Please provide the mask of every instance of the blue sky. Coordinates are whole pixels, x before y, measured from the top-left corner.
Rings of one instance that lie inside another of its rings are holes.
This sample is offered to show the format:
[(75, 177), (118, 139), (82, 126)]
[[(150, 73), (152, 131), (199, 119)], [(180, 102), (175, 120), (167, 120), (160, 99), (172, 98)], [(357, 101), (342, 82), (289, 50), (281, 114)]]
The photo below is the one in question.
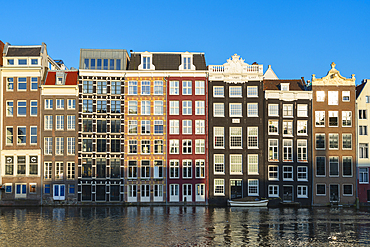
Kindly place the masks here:
[(270, 64), (279, 78), (284, 79), (305, 77), (309, 81), (313, 73), (318, 77), (325, 76), (330, 67), (330, 63), (334, 61), (343, 76), (348, 77), (355, 73), (357, 83), (366, 78), (370, 78), (369, 60), (370, 48), (369, 42), (370, 38), (370, 1), (191, 1), (123, 1), (22, 1), (15, 0), (11, 1), (1, 1), (2, 8), (1, 15), (3, 23), (0, 29), (0, 40), (15, 45), (27, 45), (47, 43), (49, 55), (55, 59), (62, 59), (68, 67), (79, 67), (79, 48), (116, 49), (124, 49), (138, 51), (178, 51), (205, 52), (207, 65), (224, 64), (228, 58), (236, 52), (248, 63), (257, 62), (264, 65), (264, 70)]

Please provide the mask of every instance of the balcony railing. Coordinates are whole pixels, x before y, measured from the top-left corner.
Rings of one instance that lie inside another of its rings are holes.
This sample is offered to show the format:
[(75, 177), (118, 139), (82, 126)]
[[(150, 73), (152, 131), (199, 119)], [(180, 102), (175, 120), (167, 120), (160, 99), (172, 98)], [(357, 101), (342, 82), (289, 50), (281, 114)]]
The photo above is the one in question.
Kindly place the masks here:
[[(263, 65), (244, 65), (242, 69), (242, 73), (263, 73)], [(231, 73), (235, 71), (229, 71), (230, 69), (230, 67), (226, 67), (222, 65), (209, 65), (209, 72), (214, 73)], [(234, 72), (238, 72), (240, 71), (236, 71)]]

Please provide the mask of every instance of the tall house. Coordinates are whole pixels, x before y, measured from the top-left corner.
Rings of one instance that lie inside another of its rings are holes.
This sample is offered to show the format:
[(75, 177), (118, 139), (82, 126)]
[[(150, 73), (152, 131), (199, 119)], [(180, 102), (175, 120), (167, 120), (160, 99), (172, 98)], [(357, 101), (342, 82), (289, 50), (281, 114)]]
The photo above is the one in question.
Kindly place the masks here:
[[(264, 159), (264, 122), (263, 117), (264, 113), (263, 104), (263, 66), (256, 63), (250, 65), (246, 63), (239, 56), (235, 54), (222, 65), (208, 65), (209, 78), (208, 91), (208, 117), (209, 125), (208, 129), (209, 137), (209, 204), (226, 204), (228, 199), (248, 197), (252, 200), (267, 196), (264, 188), (266, 179), (265, 170), (263, 163)], [(266, 73), (277, 79), (271, 68)]]
[(126, 50), (97, 50), (81, 49), (80, 56), (79, 85), (79, 99), (77, 105), (79, 114), (78, 121), (78, 152), (78, 165), (76, 173), (78, 180), (78, 200), (84, 202), (122, 202), (124, 193), (124, 117), (123, 113), (124, 109), (124, 77), (129, 58)]
[[(295, 203), (304, 206), (310, 206), (311, 202), (312, 188), (311, 184), (312, 180), (312, 155), (311, 151), (312, 147), (311, 117), (312, 107), (311, 103), (312, 99), (312, 91), (307, 90), (304, 78), (297, 80), (269, 80), (267, 79), (263, 80), (265, 97), (264, 106), (264, 123), (266, 131), (264, 137), (264, 148), (266, 154), (263, 161), (267, 168), (265, 190), (269, 198), (280, 198), (283, 203)], [(272, 199), (271, 203), (280, 202)]]
[(312, 112), (314, 121), (312, 130), (313, 142), (313, 165), (314, 169), (313, 184), (313, 205), (346, 204), (354, 204), (356, 196), (356, 171), (354, 163), (356, 160), (356, 120), (355, 109), (356, 105), (355, 78), (353, 74), (351, 79), (343, 77), (335, 67), (335, 63), (331, 63), (331, 68), (326, 76), (321, 78), (317, 78), (312, 74), (312, 89), (313, 93)]
[(1, 131), (2, 135), (1, 148), (1, 182), (5, 187), (5, 192), (2, 196), (2, 203), (17, 203), (39, 204), (41, 199), (41, 151), (40, 118), (41, 116), (39, 108), (40, 102), (40, 89), (39, 87), (45, 76), (48, 68), (48, 58), (46, 44), (31, 46), (12, 46), (6, 42), (3, 52), (3, 67), (1, 67), (1, 83), (2, 87), (1, 100), (2, 101), (1, 108), (2, 115), (1, 120)]
[(368, 84), (368, 80), (365, 79), (362, 83), (356, 87), (356, 92), (357, 113), (356, 118), (358, 122), (357, 139), (357, 146), (358, 150), (356, 164), (357, 164), (358, 184), (357, 195), (361, 204), (368, 205), (370, 201), (369, 169), (370, 168), (369, 149), (369, 143), (370, 141), (368, 131), (368, 127), (370, 124), (368, 114), (370, 111), (370, 85)]
[(3, 52), (5, 44), (0, 40), (0, 67), (4, 66), (3, 65)]
[[(126, 148), (125, 159), (127, 170), (127, 202), (178, 202), (182, 201), (200, 203), (206, 203), (206, 178), (205, 174), (206, 164), (206, 132), (205, 128), (206, 122), (206, 94), (205, 90), (206, 80), (206, 68), (203, 53), (174, 53), (136, 52), (131, 54), (130, 66), (126, 76), (125, 95)], [(198, 133), (195, 124), (199, 124)]]
[(41, 144), (43, 152), (42, 157), (42, 172), (43, 204), (72, 203), (77, 201), (77, 178), (76, 174), (78, 161), (77, 149), (78, 133), (76, 122), (78, 123), (78, 98), (79, 94), (78, 89), (78, 71), (65, 71), (48, 71), (46, 79), (41, 87), (41, 102), (40, 106), (41, 118)]

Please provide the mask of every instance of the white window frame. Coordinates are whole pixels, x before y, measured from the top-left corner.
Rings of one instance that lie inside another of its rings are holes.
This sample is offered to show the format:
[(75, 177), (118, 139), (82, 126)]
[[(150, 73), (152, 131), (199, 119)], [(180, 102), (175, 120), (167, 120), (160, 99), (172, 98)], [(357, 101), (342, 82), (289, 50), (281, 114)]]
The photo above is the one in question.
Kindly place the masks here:
[(168, 102), (170, 103), (170, 111), (169, 115), (179, 115), (179, 101), (172, 101)]
[(230, 149), (241, 149), (242, 147), (243, 142), (242, 137), (242, 127), (230, 127), (229, 130), (229, 141)]
[(328, 91), (328, 105), (338, 105), (339, 100), (338, 99), (338, 91)]
[(202, 135), (205, 134), (205, 120), (195, 120), (195, 132), (196, 136), (198, 134)]
[(170, 81), (170, 95), (179, 95), (179, 81)]
[(222, 97), (223, 99), (224, 95), (224, 86), (213, 86), (213, 96), (214, 98), (218, 97)]
[(242, 175), (243, 173), (243, 158), (242, 154), (231, 154), (229, 158), (230, 158), (230, 175)]
[(192, 115), (192, 101), (191, 101), (185, 100), (187, 101), (182, 101), (182, 115)]
[(242, 98), (242, 86), (230, 86), (229, 89), (229, 97), (232, 98)]
[(258, 103), (247, 103), (247, 116), (250, 117), (258, 117)]
[(225, 188), (224, 179), (214, 179), (214, 196), (225, 196)]
[(308, 117), (308, 105), (306, 104), (297, 104), (297, 117)]
[(159, 100), (157, 101), (156, 99), (154, 102), (154, 115), (163, 115), (163, 101)]
[(324, 102), (325, 100), (325, 91), (316, 91), (316, 101), (319, 102)]
[(308, 198), (308, 186), (304, 185), (298, 185), (297, 188), (297, 198)]
[[(297, 166), (297, 181), (308, 181), (308, 167), (306, 166)], [(306, 177), (304, 178), (300, 178), (300, 175), (304, 175)]]
[(257, 98), (258, 96), (258, 86), (247, 86), (247, 97), (250, 98)]
[[(248, 149), (256, 149), (260, 148), (258, 146), (259, 139), (258, 138), (258, 127), (248, 127), (247, 130), (247, 141)], [(256, 143), (256, 145), (253, 144)]]
[(225, 174), (225, 161), (224, 154), (214, 154), (214, 174)]
[[(248, 179), (248, 196), (259, 196), (259, 180), (257, 179)], [(251, 192), (251, 189), (256, 189), (256, 192)], [(257, 182), (256, 184), (254, 183)]]
[[(277, 165), (268, 165), (268, 180), (271, 181), (279, 181), (279, 166)], [(274, 174), (274, 176), (271, 175)], [(271, 171), (270, 169), (271, 167)]]
[(196, 139), (195, 142), (195, 154), (205, 154), (205, 139)]
[(192, 81), (184, 80), (182, 82), (182, 95), (192, 95)]
[(195, 81), (195, 95), (205, 95), (205, 81)]
[(195, 115), (205, 115), (205, 101), (195, 101)]
[[(315, 111), (315, 127), (325, 127), (325, 111)], [(320, 123), (324, 122), (323, 123), (323, 124)]]
[(182, 134), (189, 135), (193, 134), (192, 133), (192, 120), (182, 120)]
[[(225, 146), (224, 127), (214, 127), (214, 131), (213, 129), (214, 135), (214, 139), (213, 139), (214, 141), (213, 146), (214, 144), (214, 149), (224, 149)], [(217, 141), (215, 141), (219, 138), (222, 138), (222, 146), (220, 145), (221, 146), (216, 146)]]
[(224, 103), (213, 103), (213, 116), (216, 117), (225, 117), (224, 112)]
[(248, 154), (248, 175), (257, 175), (259, 174), (258, 159), (258, 154)]
[(178, 135), (179, 133), (180, 126), (179, 123), (180, 120), (169, 120), (170, 124), (170, 134), (172, 135), (176, 135), (174, 134)]
[[(308, 162), (308, 153), (307, 144), (307, 140), (303, 139), (298, 139), (297, 142), (297, 162)], [(303, 158), (306, 157), (306, 159)]]
[[(283, 181), (294, 181), (293, 166), (283, 166)], [(292, 176), (290, 177), (285, 178), (285, 175), (290, 176), (288, 175)]]
[[(279, 133), (279, 120), (268, 120), (268, 134), (271, 135), (278, 135)], [(275, 128), (276, 132), (272, 132), (271, 130), (274, 130)]]
[(172, 154), (179, 154), (179, 140), (177, 139), (171, 139), (170, 141), (169, 139), (170, 151), (169, 153)]
[(268, 116), (279, 116), (279, 104), (268, 104)]
[[(279, 197), (279, 185), (269, 185), (268, 190), (268, 196), (271, 197)], [(275, 193), (270, 193), (271, 191), (273, 192), (277, 192)], [(273, 189), (270, 189), (271, 188)]]

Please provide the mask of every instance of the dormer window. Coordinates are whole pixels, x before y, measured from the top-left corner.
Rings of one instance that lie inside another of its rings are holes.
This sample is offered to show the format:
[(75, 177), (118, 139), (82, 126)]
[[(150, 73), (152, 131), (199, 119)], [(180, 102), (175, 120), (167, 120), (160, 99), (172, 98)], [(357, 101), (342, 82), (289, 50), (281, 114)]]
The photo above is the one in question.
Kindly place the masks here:
[(180, 70), (195, 70), (195, 66), (193, 64), (193, 54), (189, 53), (190, 52), (186, 52), (182, 54), (181, 55), (181, 60), (182, 64), (180, 64), (179, 69)]
[(18, 65), (27, 65), (27, 59), (18, 59)]
[(61, 85), (63, 81), (63, 77), (57, 77), (56, 85), (57, 83), (57, 85)]
[(151, 65), (150, 58), (150, 57), (143, 57), (143, 69), (150, 69), (150, 63)]
[(281, 91), (289, 91), (289, 83), (281, 83), (280, 85)]
[(31, 59), (31, 65), (38, 65), (38, 59)]
[(183, 61), (184, 69), (186, 70), (190, 70), (191, 68), (191, 58), (189, 57), (183, 57)]
[(14, 59), (8, 59), (7, 61), (7, 65), (14, 65)]
[(152, 54), (146, 51), (146, 52), (141, 53), (141, 63), (138, 67), (138, 70), (155, 70), (155, 66), (153, 64)]

